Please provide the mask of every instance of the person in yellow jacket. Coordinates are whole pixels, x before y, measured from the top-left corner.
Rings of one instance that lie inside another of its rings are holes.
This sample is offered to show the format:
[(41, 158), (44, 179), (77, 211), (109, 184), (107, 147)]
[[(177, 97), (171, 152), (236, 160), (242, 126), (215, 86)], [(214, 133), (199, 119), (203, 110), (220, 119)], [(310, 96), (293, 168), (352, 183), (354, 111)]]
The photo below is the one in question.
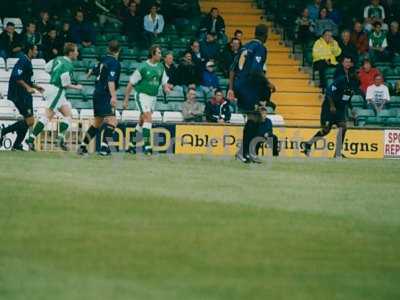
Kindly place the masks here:
[(337, 42), (333, 37), (331, 30), (325, 30), (321, 38), (316, 41), (313, 47), (313, 60), (314, 70), (318, 70), (319, 74), (320, 82), (320, 87), (325, 90), (326, 84), (326, 79), (325, 72), (327, 68), (336, 66), (338, 63), (337, 58), (341, 53), (342, 51)]

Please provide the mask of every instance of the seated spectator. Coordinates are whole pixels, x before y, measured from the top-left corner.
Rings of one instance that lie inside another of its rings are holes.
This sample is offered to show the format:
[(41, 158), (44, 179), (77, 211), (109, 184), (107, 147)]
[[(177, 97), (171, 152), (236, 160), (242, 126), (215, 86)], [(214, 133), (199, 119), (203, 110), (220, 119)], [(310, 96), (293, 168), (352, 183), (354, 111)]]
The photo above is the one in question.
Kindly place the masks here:
[(198, 70), (199, 74), (201, 74), (205, 67), (206, 60), (205, 59), (200, 51), (200, 45), (198, 41), (197, 40), (193, 40), (190, 47), (190, 52), (192, 56), (192, 60), (193, 62), (196, 66)]
[(225, 78), (229, 76), (230, 69), (234, 61), (235, 57), (239, 52), (241, 45), (240, 41), (236, 38), (232, 38), (231, 42), (227, 45), (221, 54), (218, 61), (219, 61), (220, 68), (224, 74)]
[(172, 52), (168, 52), (165, 56), (164, 59), (164, 68), (167, 75), (169, 79), (168, 78), (168, 83), (174, 86), (178, 85), (178, 79), (177, 68), (175, 64), (174, 63), (174, 57)]
[(351, 41), (351, 35), (350, 31), (346, 30), (344, 30), (341, 35), (341, 38), (339, 42), (339, 47), (341, 48), (342, 52), (340, 58), (345, 57), (351, 57), (353, 62), (358, 62), (358, 52), (356, 47)]
[(15, 31), (15, 27), (14, 23), (10, 22), (8, 22), (5, 29), (4, 30), (0, 35), (0, 57), (2, 57), (6, 59), (10, 57), (20, 57), (23, 55), (21, 39), (20, 35)]
[[(341, 62), (336, 68), (333, 79), (336, 80), (340, 78), (341, 77), (351, 78), (355, 78), (357, 77), (354, 65), (353, 57), (344, 55), (345, 56), (341, 56), (340, 62)], [(357, 81), (357, 85), (353, 87), (354, 91), (358, 90), (358, 83)]]
[(40, 48), (39, 46), (40, 46), (42, 42), (42, 38), (40, 34), (37, 32), (36, 31), (36, 24), (33, 22), (28, 22), (24, 32), (22, 34), (22, 43), (24, 47), (27, 45), (34, 45)]
[(341, 21), (341, 16), (340, 11), (334, 8), (333, 0), (326, 0), (325, 6), (326, 6), (328, 13), (328, 18), (332, 20), (336, 25), (340, 25)]
[(313, 39), (314, 33), (314, 26), (315, 26), (314, 22), (309, 16), (309, 12), (307, 8), (305, 8), (302, 13), (302, 15), (297, 18), (295, 22), (296, 27), (295, 30), (295, 36), (297, 41), (298, 41), (303, 45), (307, 44), (309, 41)]
[(199, 75), (198, 70), (195, 64), (193, 63), (192, 58), (190, 51), (186, 51), (182, 60), (177, 69), (177, 78), (178, 84), (183, 86), (183, 87), (187, 89), (187, 87), (192, 86), (196, 87), (200, 83), (200, 79)]
[(316, 21), (319, 17), (321, 8), (321, 0), (314, 0), (313, 4), (308, 5), (307, 7), (308, 13), (309, 11), (309, 16), (312, 21)]
[(204, 70), (202, 75), (201, 86), (204, 92), (207, 93), (212, 93), (219, 88), (219, 81), (218, 77), (215, 72), (215, 65), (213, 61), (208, 61), (210, 62), (207, 62), (205, 70)]
[(395, 21), (393, 21), (390, 26), (390, 30), (387, 37), (388, 49), (389, 54), (392, 56), (399, 56), (400, 54), (400, 40), (399, 23)]
[(239, 29), (236, 29), (234, 33), (233, 39), (234, 38), (235, 38), (239, 40), (240, 42), (240, 48), (242, 44), (243, 35), (243, 31)]
[(390, 96), (388, 87), (383, 84), (384, 83), (383, 78), (380, 74), (375, 76), (374, 84), (373, 84), (367, 88), (366, 97), (367, 102), (377, 114), (383, 109), (385, 104), (389, 101), (390, 101)]
[(144, 27), (145, 39), (149, 47), (157, 37), (162, 33), (164, 29), (164, 25), (165, 25), (163, 16), (157, 13), (157, 6), (152, 4), (149, 14), (144, 17)]
[(226, 40), (225, 31), (225, 23), (223, 18), (219, 15), (219, 11), (218, 8), (213, 7), (210, 11), (208, 15), (204, 18), (200, 27), (201, 32), (203, 33), (203, 38), (205, 33), (210, 33), (215, 36), (216, 36), (217, 39), (221, 39)]
[(377, 75), (381, 75), (378, 69), (377, 68), (373, 68), (371, 61), (368, 59), (363, 60), (363, 64), (358, 73), (360, 82), (360, 89), (364, 97), (365, 97), (367, 90), (367, 88), (373, 84)]
[(204, 110), (204, 106), (200, 103), (197, 102), (196, 97), (196, 90), (193, 88), (189, 88), (187, 92), (187, 100), (183, 103), (182, 108), (182, 114), (185, 122), (202, 122), (203, 120)]
[(371, 4), (365, 7), (364, 10), (364, 14), (365, 28), (368, 32), (372, 30), (375, 23), (378, 22), (385, 25), (383, 27), (384, 31), (388, 29), (386, 24), (384, 24), (385, 19), (386, 18), (385, 13), (384, 7), (380, 4), (380, 0), (371, 0)]
[(72, 42), (72, 37), (70, 29), (70, 23), (66, 21), (63, 24), (61, 31), (59, 34), (60, 43), (63, 45), (68, 42)]
[(94, 45), (96, 40), (96, 33), (94, 27), (90, 22), (86, 21), (84, 15), (83, 11), (76, 11), (74, 19), (70, 26), (71, 37), (73, 42), (84, 47), (89, 47)]
[(50, 28), (47, 35), (43, 38), (42, 50), (43, 52), (43, 58), (47, 61), (49, 61), (53, 59), (62, 54), (62, 51), (64, 43), (63, 43), (62, 39), (58, 36), (55, 28)]
[(362, 30), (364, 29), (363, 28), (361, 22), (357, 21), (356, 21), (351, 35), (351, 41), (356, 47), (359, 55), (362, 56), (366, 55), (368, 53), (369, 45), (369, 41), (368, 34)]
[(373, 61), (383, 61), (387, 60), (388, 56), (387, 53), (387, 45), (388, 47), (387, 41), (386, 34), (382, 29), (382, 25), (380, 22), (376, 22), (375, 24), (374, 22), (374, 29), (369, 38), (369, 52), (370, 56)]
[(230, 107), (229, 103), (230, 102), (225, 99), (222, 91), (220, 90), (216, 90), (214, 94), (214, 96), (210, 101), (206, 102), (205, 111), (204, 111), (206, 118), (207, 122), (220, 123), (226, 123), (230, 121), (231, 115)]
[(315, 22), (315, 28), (314, 33), (316, 37), (321, 37), (324, 31), (328, 30), (332, 32), (333, 36), (337, 37), (338, 35), (338, 26), (330, 19), (327, 17), (328, 12), (326, 8), (322, 8), (320, 12), (319, 18)]
[(206, 40), (201, 42), (200, 45), (200, 52), (205, 61), (214, 60), (218, 59), (219, 51), (219, 45), (214, 34), (208, 32), (206, 36)]
[(50, 21), (50, 16), (48, 11), (46, 10), (41, 10), (40, 13), (40, 19), (37, 23), (37, 32), (43, 37), (47, 34), (52, 26), (52, 25)]
[(326, 79), (325, 72), (328, 67), (333, 67), (338, 64), (337, 57), (341, 54), (341, 50), (338, 44), (334, 39), (331, 31), (327, 30), (323, 34), (321, 38), (316, 41), (313, 47), (313, 65), (314, 69), (319, 71), (320, 81), (320, 86), (323, 90), (326, 86)]
[(129, 5), (127, 12), (124, 16), (124, 18), (122, 21), (122, 31), (125, 36), (126, 34), (128, 38), (128, 42), (131, 44), (135, 42), (139, 42), (143, 37), (143, 17), (140, 16), (137, 10), (137, 6), (136, 2), (132, 1)]

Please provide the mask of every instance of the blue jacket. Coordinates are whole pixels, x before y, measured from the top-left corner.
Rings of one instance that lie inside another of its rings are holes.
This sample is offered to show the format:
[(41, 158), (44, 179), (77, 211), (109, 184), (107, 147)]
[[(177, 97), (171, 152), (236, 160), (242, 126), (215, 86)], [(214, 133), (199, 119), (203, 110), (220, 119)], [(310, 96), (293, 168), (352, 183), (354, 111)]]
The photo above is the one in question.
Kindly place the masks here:
[(218, 76), (214, 73), (207, 70), (204, 70), (202, 76), (202, 80), (201, 85), (207, 87), (219, 88), (219, 81)]

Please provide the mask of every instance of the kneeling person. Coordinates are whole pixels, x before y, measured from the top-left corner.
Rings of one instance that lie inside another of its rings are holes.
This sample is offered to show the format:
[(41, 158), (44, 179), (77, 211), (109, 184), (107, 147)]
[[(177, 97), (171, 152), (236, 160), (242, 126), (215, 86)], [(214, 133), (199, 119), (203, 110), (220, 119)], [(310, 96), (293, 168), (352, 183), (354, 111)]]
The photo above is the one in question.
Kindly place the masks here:
[(58, 140), (58, 145), (62, 150), (67, 151), (68, 149), (65, 142), (65, 135), (70, 125), (71, 119), (71, 103), (66, 99), (65, 90), (70, 89), (81, 90), (83, 86), (70, 83), (74, 70), (73, 61), (77, 59), (79, 53), (76, 45), (72, 43), (66, 43), (64, 47), (64, 56), (55, 58), (48, 63), (45, 68), (45, 71), (51, 75), (50, 84), (44, 93), (44, 97), (47, 102), (48, 106), (46, 110), (46, 115), (41, 115), (27, 141), (27, 142), (31, 150), (34, 150), (35, 139), (44, 129), (47, 124), (52, 120), (57, 110), (62, 114), (59, 131)]
[(88, 153), (88, 146), (90, 142), (97, 134), (102, 126), (104, 126), (103, 136), (101, 144), (100, 155), (105, 156), (111, 155), (111, 151), (108, 143), (111, 142), (117, 124), (117, 120), (115, 115), (115, 111), (117, 104), (117, 92), (119, 85), (119, 81), (121, 70), (121, 66), (118, 60), (120, 49), (118, 41), (114, 40), (109, 43), (108, 50), (108, 55), (104, 57), (94, 70), (93, 75), (97, 76), (93, 97), (94, 117), (95, 117), (94, 122), (87, 131), (79, 150), (79, 154), (83, 155)]

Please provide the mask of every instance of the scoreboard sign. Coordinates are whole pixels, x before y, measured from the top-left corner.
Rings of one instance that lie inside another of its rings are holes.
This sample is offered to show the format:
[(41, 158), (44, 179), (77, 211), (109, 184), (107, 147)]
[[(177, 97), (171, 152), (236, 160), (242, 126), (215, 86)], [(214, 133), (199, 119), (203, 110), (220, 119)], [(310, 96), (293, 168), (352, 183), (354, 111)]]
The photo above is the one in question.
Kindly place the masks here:
[(400, 130), (385, 130), (385, 141), (384, 154), (385, 158), (400, 158)]

